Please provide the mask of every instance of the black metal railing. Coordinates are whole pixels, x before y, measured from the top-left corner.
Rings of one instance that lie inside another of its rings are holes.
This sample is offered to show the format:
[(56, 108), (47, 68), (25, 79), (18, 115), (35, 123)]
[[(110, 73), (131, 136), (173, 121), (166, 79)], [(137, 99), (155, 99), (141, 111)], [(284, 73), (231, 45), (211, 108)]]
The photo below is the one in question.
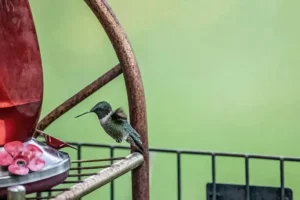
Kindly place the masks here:
[[(222, 184), (218, 184), (216, 181), (217, 172), (216, 174), (216, 164), (217, 166), (216, 158), (221, 157), (240, 158), (244, 159), (245, 177), (245, 183), (242, 187), (245, 189), (243, 194), (244, 198), (243, 200), (255, 200), (251, 194), (251, 187), (257, 191), (250, 183), (250, 173), (249, 171), (250, 161), (255, 159), (262, 160), (269, 160), (278, 161), (278, 165), (280, 173), (279, 175), (280, 179), (280, 187), (275, 188), (276, 196), (276, 200), (292, 200), (290, 192), (287, 192), (287, 188), (285, 188), (285, 172), (284, 167), (286, 162), (300, 162), (300, 158), (294, 157), (273, 156), (261, 155), (249, 154), (231, 153), (204, 151), (184, 150), (166, 149), (154, 148), (150, 148), (148, 151), (158, 153), (165, 153), (172, 154), (176, 155), (177, 165), (177, 200), (182, 200), (182, 180), (181, 182), (182, 174), (181, 176), (182, 155), (190, 155), (209, 156), (211, 159), (211, 188), (207, 185), (207, 200), (218, 200), (218, 197), (223, 196), (218, 189)], [(77, 159), (80, 160), (82, 159), (82, 148), (95, 148), (108, 149), (110, 152), (110, 161), (112, 165), (113, 161), (114, 155), (115, 150), (129, 150), (129, 147), (100, 144), (88, 143), (77, 143), (69, 142), (78, 148), (77, 155)], [(80, 182), (83, 176), (88, 175), (83, 173), (82, 162), (72, 163), (77, 165), (76, 169), (78, 173), (72, 177), (77, 177), (77, 181)], [(110, 184), (110, 200), (115, 200), (115, 191), (114, 184), (113, 180)], [(53, 189), (48, 191), (49, 198), (57, 190)], [(274, 200), (271, 198), (265, 197), (266, 200)], [(264, 190), (264, 186), (259, 189)], [(270, 189), (269, 187), (265, 187), (266, 189)]]

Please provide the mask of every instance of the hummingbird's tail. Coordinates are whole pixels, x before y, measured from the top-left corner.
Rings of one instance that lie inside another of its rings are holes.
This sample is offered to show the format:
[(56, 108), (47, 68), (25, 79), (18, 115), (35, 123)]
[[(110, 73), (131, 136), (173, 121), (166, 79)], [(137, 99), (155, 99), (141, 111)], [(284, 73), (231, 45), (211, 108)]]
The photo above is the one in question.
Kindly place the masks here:
[(127, 141), (128, 142), (132, 145), (136, 147), (140, 152), (141, 150), (141, 153), (144, 153), (145, 152), (144, 149), (143, 145), (140, 139), (137, 135), (130, 134), (127, 138), (126, 142)]

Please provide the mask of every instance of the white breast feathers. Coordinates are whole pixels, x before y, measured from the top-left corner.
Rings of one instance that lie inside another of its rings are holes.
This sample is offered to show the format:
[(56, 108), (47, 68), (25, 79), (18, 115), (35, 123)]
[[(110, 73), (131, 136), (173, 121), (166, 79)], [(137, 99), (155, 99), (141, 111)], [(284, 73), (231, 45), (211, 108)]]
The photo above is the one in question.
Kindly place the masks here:
[(106, 116), (101, 119), (100, 118), (100, 123), (103, 124), (105, 124), (109, 118), (113, 113), (112, 110), (111, 112), (106, 115)]

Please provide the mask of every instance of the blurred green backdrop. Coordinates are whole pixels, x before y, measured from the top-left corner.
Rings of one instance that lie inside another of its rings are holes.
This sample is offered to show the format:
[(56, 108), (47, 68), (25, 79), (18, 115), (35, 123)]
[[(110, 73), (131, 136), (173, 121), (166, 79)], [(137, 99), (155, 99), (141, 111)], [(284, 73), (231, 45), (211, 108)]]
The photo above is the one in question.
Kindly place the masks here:
[[(138, 0), (108, 0), (128, 35), (140, 66), (146, 93), (148, 114), (149, 140), (151, 147), (177, 148), (299, 156), (300, 81), (299, 76), (300, 51), (299, 1), (267, 0), (242, 1), (238, 0), (163, 0), (142, 1)], [(44, 74), (44, 97), (42, 117), (65, 100), (118, 63), (113, 49), (103, 29), (85, 3), (78, 0), (30, 0), (41, 50)], [(114, 109), (121, 105), (128, 112), (126, 92), (122, 75), (77, 106), (50, 126), (46, 131), (66, 141), (105, 143), (114, 144), (114, 141), (105, 134), (94, 115), (88, 115), (79, 119), (74, 119), (75, 115), (82, 113), (99, 101), (104, 100), (110, 101)], [(151, 154), (151, 199), (176, 199), (176, 156)], [(182, 199), (205, 199), (205, 184), (210, 181), (210, 159), (192, 156), (184, 156), (182, 172)], [(251, 166), (251, 184), (279, 186), (279, 163), (274, 162), (252, 161)], [(217, 159), (217, 182), (244, 184), (243, 159)], [(286, 169), (286, 185), (294, 189), (294, 199), (300, 198), (300, 190), (296, 188), (300, 181), (299, 164), (287, 164)], [(130, 174), (116, 180), (116, 200), (131, 198)], [(90, 195), (83, 199), (109, 199), (109, 185)], [(108, 150), (96, 150), (88, 149), (83, 152), (85, 158), (102, 157), (108, 156)], [(118, 151), (116, 156), (129, 154), (128, 152)], [(74, 150), (67, 150), (74, 157)]]

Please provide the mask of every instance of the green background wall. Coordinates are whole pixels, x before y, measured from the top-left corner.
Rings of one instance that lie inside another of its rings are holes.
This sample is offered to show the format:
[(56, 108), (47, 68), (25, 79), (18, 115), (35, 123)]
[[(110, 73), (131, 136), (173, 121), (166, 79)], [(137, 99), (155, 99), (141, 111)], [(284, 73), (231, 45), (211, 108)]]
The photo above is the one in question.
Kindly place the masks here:
[[(132, 0), (108, 0), (127, 33), (139, 63), (146, 93), (148, 114), (149, 140), (151, 147), (177, 148), (296, 156), (300, 155), (299, 139), (300, 95), (300, 82), (299, 75), (300, 51), (299, 1), (267, 0), (242, 1), (238, 0), (154, 0), (150, 1)], [(30, 0), (39, 40), (42, 56), (44, 75), (44, 97), (42, 117), (72, 95), (118, 63), (113, 49), (103, 29), (85, 3), (78, 0)], [(89, 142), (114, 144), (114, 141), (105, 134), (94, 115), (90, 115), (77, 119), (73, 117), (87, 110), (100, 100), (110, 101), (114, 109), (121, 105), (128, 112), (126, 92), (122, 75), (66, 114), (45, 131), (65, 140), (79, 142)], [(151, 154), (151, 199), (176, 199), (176, 156)], [(205, 199), (205, 184), (210, 181), (210, 159), (192, 156), (184, 156), (182, 172), (182, 199)], [(252, 161), (251, 166), (251, 184), (279, 186), (279, 163), (274, 162)], [(217, 182), (244, 184), (243, 159), (218, 159)], [(300, 198), (300, 190), (296, 188), (300, 181), (299, 174), (300, 164), (286, 164), (286, 184), (294, 190), (295, 199)], [(129, 200), (131, 196), (130, 174), (116, 180), (116, 200), (123, 199)], [(83, 152), (85, 158), (108, 157), (108, 150), (96, 150), (88, 149)], [(109, 199), (109, 185), (87, 197), (84, 199)], [(116, 156), (129, 154), (128, 152), (118, 151)], [(76, 154), (73, 150), (68, 150), (72, 156)]]

